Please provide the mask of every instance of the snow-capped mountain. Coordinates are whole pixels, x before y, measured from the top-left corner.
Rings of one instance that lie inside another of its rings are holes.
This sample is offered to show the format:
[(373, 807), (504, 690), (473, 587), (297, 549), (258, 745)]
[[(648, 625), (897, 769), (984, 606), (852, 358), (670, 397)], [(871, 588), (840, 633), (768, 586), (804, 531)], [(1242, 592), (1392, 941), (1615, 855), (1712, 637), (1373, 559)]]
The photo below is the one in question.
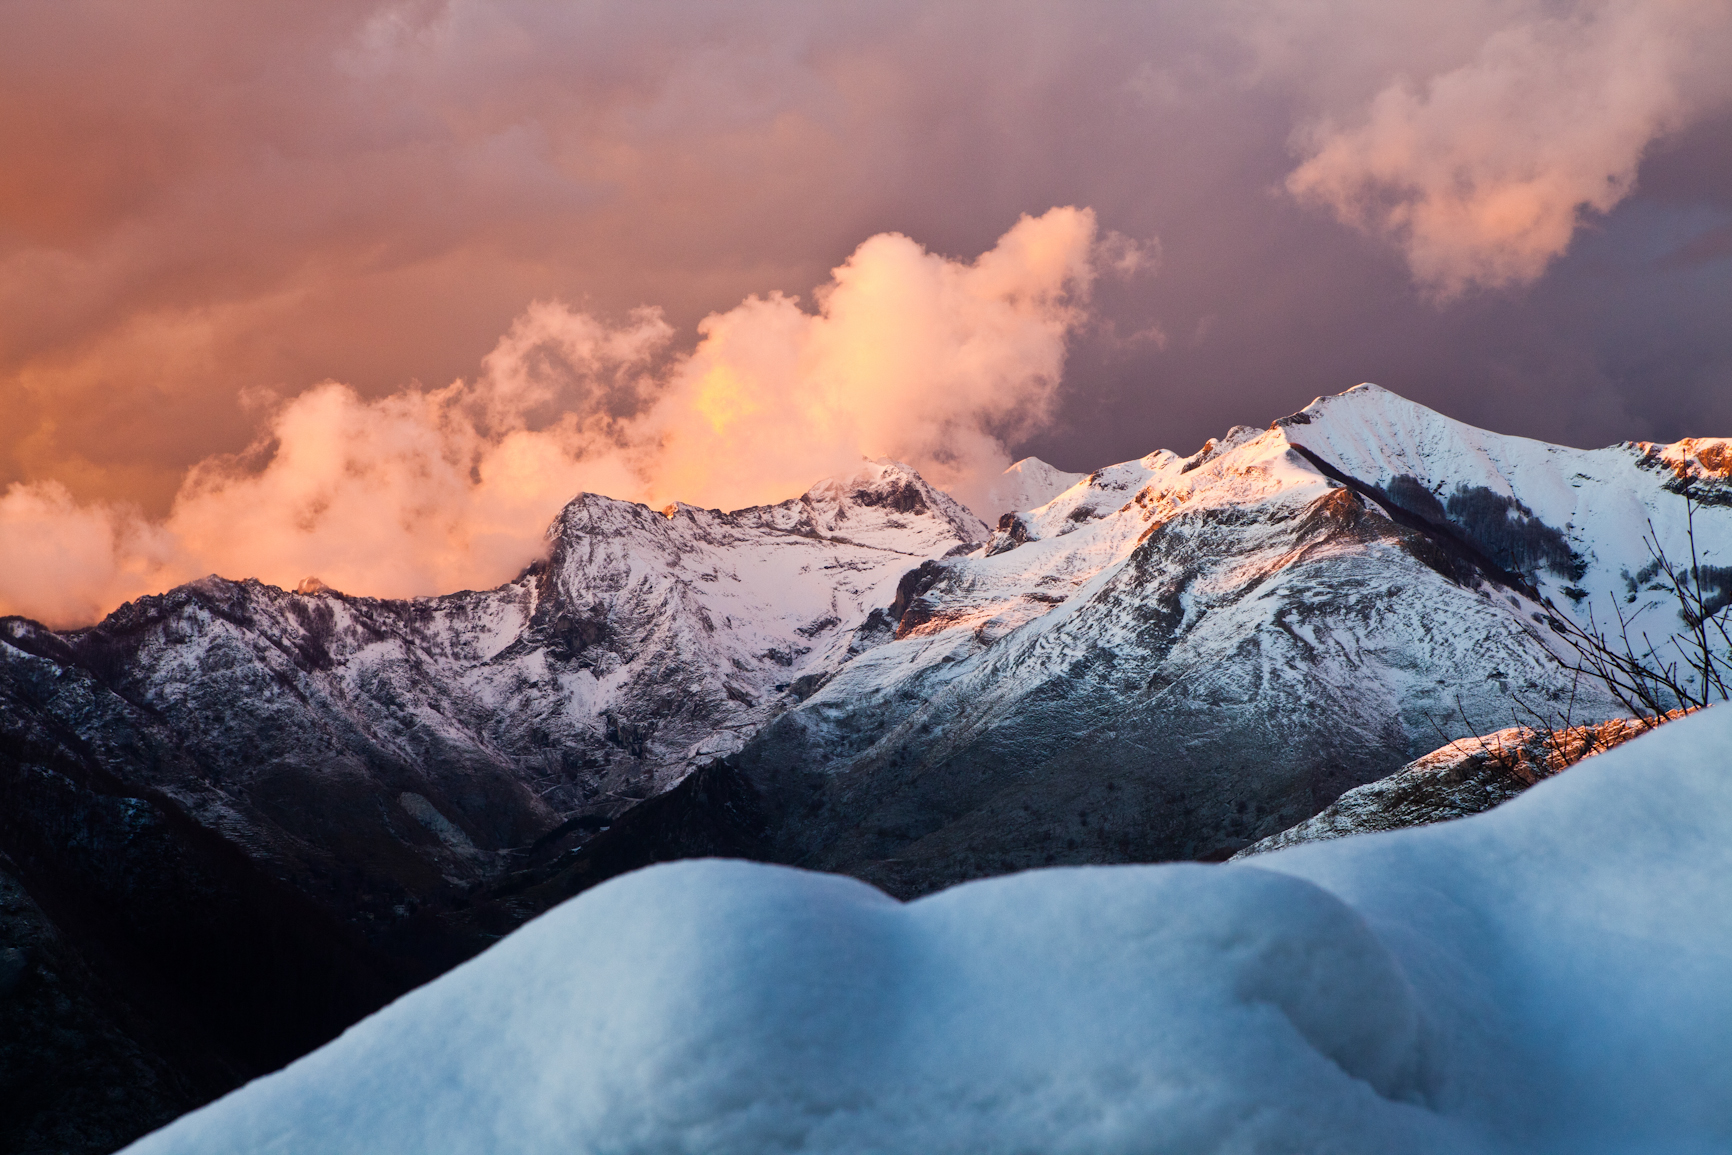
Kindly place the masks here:
[(1241, 427), (1186, 458), (1165, 452), (1097, 471), (1039, 508), (1009, 516), (981, 550), (925, 564), (902, 584), (895, 639), (841, 666), (818, 694), (777, 719), (725, 767), (761, 798), (774, 858), (851, 872), (904, 896), (993, 872), (1055, 863), (1222, 857), (1319, 811), (1344, 790), (1381, 777), (1449, 738), (1504, 728), (1530, 710), (1597, 720), (1618, 710), (1599, 686), (1577, 683), (1547, 652), (1558, 647), (1542, 598), (1570, 609), (1615, 597), (1649, 629), (1681, 629), (1668, 593), (1649, 589), (1648, 526), (1673, 559), (1688, 557), (1683, 490), (1704, 504), (1695, 517), (1698, 560), (1726, 583), (1732, 538), (1724, 441), (1578, 451), (1475, 430), (1369, 384), (1318, 402), (1262, 431)]
[(175, 1051), (222, 1058), (207, 1087), (276, 1065), (574, 892), (640, 864), (698, 854), (734, 854), (856, 874), (902, 897), (1025, 866), (1224, 857), (1301, 821), (1449, 739), (1510, 726), (1513, 705), (1597, 721), (1617, 706), (1558, 666), (1546, 601), (1571, 614), (1615, 599), (1652, 631), (1679, 628), (1641, 539), (1649, 528), (1674, 560), (1687, 556), (1684, 494), (1693, 497), (1700, 572), (1732, 594), (1732, 442), (1709, 440), (1580, 451), (1477, 430), (1366, 384), (1259, 430), (1239, 427), (1185, 458), (1165, 450), (1080, 477), (1026, 459), (1001, 484), (1028, 502), (990, 528), (904, 466), (879, 461), (782, 504), (726, 513), (578, 496), (549, 528), (549, 557), (500, 589), (397, 602), (211, 578), (126, 606), (92, 629), (57, 633), (18, 618), (0, 622), (0, 846), (48, 917), (85, 935), (138, 1005), (175, 1005), (206, 1034)]
[[(1687, 559), (1685, 494), (1702, 505), (1701, 564), (1715, 570), (1714, 580), (1732, 596), (1726, 508), (1732, 505), (1732, 438), (1691, 438), (1665, 446), (1635, 441), (1590, 451), (1488, 433), (1444, 417), (1368, 383), (1335, 397), (1321, 399), (1279, 425), (1286, 440), (1322, 470), (1338, 472), (1383, 493), (1385, 500), (1433, 524), (1447, 524), (1506, 570), (1519, 575), (1567, 606), (1595, 597), (1645, 594), (1655, 572), (1645, 538), (1654, 535), (1675, 563)], [(1661, 597), (1642, 604), (1670, 605)]]
[(431, 877), (458, 885), (497, 875), (505, 858), (574, 816), (604, 818), (674, 784), (699, 763), (737, 749), (760, 724), (810, 692), (815, 672), (836, 668), (873, 635), (867, 618), (893, 601), (898, 580), (912, 565), (985, 540), (986, 526), (904, 466), (880, 461), (849, 478), (822, 482), (797, 500), (727, 513), (681, 505), (662, 511), (585, 493), (572, 501), (549, 530), (550, 556), (501, 589), (403, 601), (350, 597), (321, 588), (307, 594), (213, 577), (125, 606), (97, 627), (58, 635), (19, 618), (0, 625), (12, 725), (51, 720), (89, 743), (111, 743), (115, 734), (145, 727), (176, 754), (128, 766), (129, 750), (113, 750), (114, 771), (159, 791), (203, 826), (267, 858), (333, 854), (345, 870), (378, 870), (357, 913), (384, 920)]

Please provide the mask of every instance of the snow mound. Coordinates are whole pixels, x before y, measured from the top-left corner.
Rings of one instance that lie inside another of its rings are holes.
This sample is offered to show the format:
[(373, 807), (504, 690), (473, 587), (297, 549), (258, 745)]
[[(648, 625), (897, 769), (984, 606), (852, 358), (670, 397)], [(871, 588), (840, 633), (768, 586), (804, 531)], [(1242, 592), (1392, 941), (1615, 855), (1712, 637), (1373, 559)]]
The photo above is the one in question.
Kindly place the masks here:
[(1665, 726), (1542, 784), (1497, 811), (1440, 826), (1312, 844), (1240, 864), (1054, 869), (968, 884), (904, 906), (850, 879), (732, 861), (691, 862), (648, 869), (588, 892), (522, 929), (489, 952), (359, 1024), (331, 1045), (134, 1145), (132, 1152), (917, 1152), (1532, 1152), (1723, 1151), (1732, 1145), (1732, 901), (1732, 710), (1716, 708)]

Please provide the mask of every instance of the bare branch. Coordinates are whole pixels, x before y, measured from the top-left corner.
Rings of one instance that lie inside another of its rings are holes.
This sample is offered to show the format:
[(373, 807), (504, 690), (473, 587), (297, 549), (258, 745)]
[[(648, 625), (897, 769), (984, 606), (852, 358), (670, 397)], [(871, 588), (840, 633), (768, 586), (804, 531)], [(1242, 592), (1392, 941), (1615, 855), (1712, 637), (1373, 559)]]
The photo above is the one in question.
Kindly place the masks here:
[(1645, 630), (1640, 632), (1640, 652), (1630, 633), (1640, 611), (1627, 615), (1614, 596), (1611, 603), (1618, 625), (1615, 637), (1600, 628), (1591, 604), (1586, 628), (1546, 600), (1552, 628), (1578, 655), (1572, 663), (1556, 656), (1566, 670), (1598, 679), (1633, 716), (1651, 728), (1674, 710), (1694, 708), (1729, 698), (1727, 679), (1732, 673), (1732, 631), (1727, 628), (1729, 605), (1710, 611), (1712, 592), (1706, 587), (1695, 536), (1693, 499), (1686, 495), (1686, 529), (1691, 564), (1681, 567), (1668, 556), (1650, 519), (1644, 539), (1656, 572), (1663, 574), (1687, 629), (1683, 634), (1669, 632), (1666, 642), (1679, 656), (1667, 660)]

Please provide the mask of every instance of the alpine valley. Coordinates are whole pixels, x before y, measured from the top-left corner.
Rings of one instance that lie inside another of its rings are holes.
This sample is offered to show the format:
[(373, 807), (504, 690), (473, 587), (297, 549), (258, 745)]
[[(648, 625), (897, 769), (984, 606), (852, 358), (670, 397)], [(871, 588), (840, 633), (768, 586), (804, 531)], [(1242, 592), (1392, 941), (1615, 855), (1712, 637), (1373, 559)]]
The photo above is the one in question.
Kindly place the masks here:
[[(1046, 865), (1221, 860), (1290, 830), (1448, 743), (1542, 716), (1593, 725), (1622, 714), (1605, 689), (1572, 675), (1553, 618), (1623, 610), (1655, 638), (1684, 628), (1650, 553), (1689, 558), (1722, 603), (1732, 598), (1732, 439), (1580, 450), (1481, 431), (1364, 384), (1260, 429), (1238, 427), (1187, 457), (1165, 451), (1077, 476), (1028, 459), (1007, 472), (992, 527), (902, 464), (877, 460), (784, 503), (728, 512), (576, 496), (548, 529), (546, 557), (502, 587), (399, 602), (211, 577), (124, 606), (94, 628), (58, 632), (17, 617), (0, 626), (0, 1151), (105, 1151), (307, 1051), (571, 896), (636, 867), (688, 857), (731, 856), (851, 875), (905, 900), (971, 880)], [(1510, 798), (1525, 781), (1472, 787)], [(1409, 772), (1401, 805), (1430, 786)], [(1442, 816), (1474, 810), (1451, 794)]]

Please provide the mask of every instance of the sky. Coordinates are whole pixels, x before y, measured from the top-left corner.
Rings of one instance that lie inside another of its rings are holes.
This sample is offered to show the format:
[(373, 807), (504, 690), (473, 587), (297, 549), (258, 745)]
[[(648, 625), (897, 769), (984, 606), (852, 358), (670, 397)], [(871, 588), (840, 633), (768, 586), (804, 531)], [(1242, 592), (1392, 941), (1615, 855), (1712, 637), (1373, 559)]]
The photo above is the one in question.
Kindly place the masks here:
[(1467, 0), (1444, 7), (1337, 0), (1093, 3), (388, 3), (0, 0), (0, 608), (69, 627), (208, 571), (290, 585), (309, 575), (350, 592), (403, 597), (501, 583), (535, 556), (551, 515), (578, 490), (726, 508), (787, 498), (866, 456), (896, 456), (977, 505), (995, 471), (1029, 453), (1076, 472), (1270, 421), (1366, 379), (1479, 426), (1580, 446), (1732, 433), (1732, 26), (1725, 0)]

